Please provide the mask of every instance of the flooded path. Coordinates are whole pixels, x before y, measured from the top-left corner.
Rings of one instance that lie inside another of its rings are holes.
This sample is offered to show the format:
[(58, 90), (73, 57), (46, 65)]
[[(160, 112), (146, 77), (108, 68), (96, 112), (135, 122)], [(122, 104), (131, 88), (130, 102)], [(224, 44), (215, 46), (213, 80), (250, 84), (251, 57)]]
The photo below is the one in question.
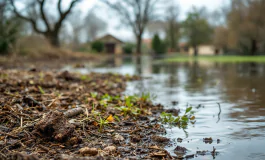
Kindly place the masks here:
[[(129, 83), (126, 94), (131, 94), (145, 92), (149, 92), (156, 96), (155, 102), (160, 103), (170, 108), (179, 108), (183, 112), (187, 106), (193, 106), (195, 112), (196, 120), (195, 125), (191, 125), (185, 130), (174, 127), (173, 128), (167, 127), (167, 137), (175, 139), (176, 143), (172, 146), (167, 147), (167, 150), (174, 155), (174, 147), (179, 146), (185, 147), (189, 150), (187, 154), (193, 154), (199, 151), (207, 150), (212, 151), (214, 146), (219, 154), (215, 158), (211, 154), (195, 157), (195, 159), (239, 159), (254, 159), (256, 160), (265, 159), (265, 154), (264, 150), (265, 144), (265, 70), (265, 64), (241, 63), (241, 64), (202, 62), (168, 63), (164, 62), (156, 63), (156, 60), (149, 57), (143, 57), (140, 65), (135, 65), (134, 60), (128, 59), (123, 59), (113, 60), (113, 65), (105, 66), (93, 69), (86, 68), (77, 70), (84, 73), (92, 71), (101, 72), (113, 72), (125, 74), (135, 74), (139, 73), (143, 76), (148, 78), (143, 80)], [(202, 139), (207, 137), (212, 137), (214, 141), (210, 144), (204, 143)], [(176, 138), (182, 138), (183, 142), (179, 143)], [(219, 144), (216, 139), (220, 139)]]

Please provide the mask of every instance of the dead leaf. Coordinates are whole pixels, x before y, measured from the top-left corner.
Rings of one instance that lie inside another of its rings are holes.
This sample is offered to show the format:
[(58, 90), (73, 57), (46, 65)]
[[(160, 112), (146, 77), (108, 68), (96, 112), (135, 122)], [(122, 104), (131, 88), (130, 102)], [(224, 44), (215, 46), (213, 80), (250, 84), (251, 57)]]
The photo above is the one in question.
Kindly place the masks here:
[(98, 126), (98, 124), (95, 120), (93, 123), (94, 126)]

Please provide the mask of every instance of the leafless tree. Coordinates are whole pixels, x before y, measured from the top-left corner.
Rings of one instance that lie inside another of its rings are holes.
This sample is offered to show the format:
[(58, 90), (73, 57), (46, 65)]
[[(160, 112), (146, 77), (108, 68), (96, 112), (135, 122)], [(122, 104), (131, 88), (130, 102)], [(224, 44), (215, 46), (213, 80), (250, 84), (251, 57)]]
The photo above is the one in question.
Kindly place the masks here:
[(104, 32), (107, 28), (107, 23), (98, 17), (96, 13), (93, 11), (92, 11), (88, 13), (84, 20), (85, 29), (84, 27), (86, 34), (87, 32), (87, 36), (88, 40), (95, 40), (97, 36), (98, 36), (100, 32)]
[[(27, 8), (27, 12), (25, 15), (24, 11), (18, 9), (15, 3), (15, 0), (10, 0), (14, 13), (20, 18), (24, 20), (29, 22), (34, 30), (36, 32), (40, 34), (45, 36), (53, 46), (58, 47), (60, 46), (59, 39), (59, 33), (63, 23), (70, 13), (73, 8), (77, 3), (81, 1), (82, 0), (72, 0), (68, 8), (64, 11), (63, 12), (62, 5), (62, 1), (64, 0), (58, 0), (57, 4), (57, 8), (59, 15), (59, 17), (53, 24), (50, 16), (49, 18), (47, 15), (48, 12), (45, 10), (45, 6), (47, 2), (47, 0), (39, 0), (29, 1), (32, 3), (27, 3), (26, 10)], [(43, 22), (45, 29), (41, 29), (41, 28), (38, 24), (39, 20)]]
[(156, 6), (159, 0), (128, 0), (116, 1), (114, 2), (110, 0), (100, 0), (106, 4), (115, 11), (117, 12), (121, 19), (123, 24), (125, 24), (131, 27), (132, 29), (137, 42), (136, 46), (136, 50), (137, 54), (141, 54), (142, 37), (148, 23), (155, 18), (155, 14)]
[(265, 20), (263, 15), (265, 14), (265, 1), (263, 0), (232, 0), (231, 6), (231, 10), (228, 15), (228, 27), (230, 34), (232, 34), (234, 38), (237, 42), (237, 47), (241, 49), (242, 52), (247, 52), (251, 54), (252, 55), (256, 55), (260, 45), (265, 41), (264, 37), (265, 27)]
[(180, 27), (177, 21), (177, 20), (179, 13), (179, 6), (173, 3), (168, 6), (166, 18), (167, 22), (167, 36), (169, 44), (170, 49), (174, 51), (176, 51), (177, 47), (177, 43), (179, 36), (179, 29)]

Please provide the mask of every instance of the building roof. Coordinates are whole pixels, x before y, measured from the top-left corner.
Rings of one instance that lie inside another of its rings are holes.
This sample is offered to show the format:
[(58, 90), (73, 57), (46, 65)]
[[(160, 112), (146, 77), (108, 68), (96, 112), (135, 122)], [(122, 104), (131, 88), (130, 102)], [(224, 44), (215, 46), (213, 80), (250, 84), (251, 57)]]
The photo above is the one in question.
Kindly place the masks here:
[(98, 41), (107, 42), (111, 40), (113, 40), (119, 43), (125, 43), (123, 41), (117, 38), (110, 34), (107, 34), (101, 37), (97, 38), (96, 39), (95, 41)]

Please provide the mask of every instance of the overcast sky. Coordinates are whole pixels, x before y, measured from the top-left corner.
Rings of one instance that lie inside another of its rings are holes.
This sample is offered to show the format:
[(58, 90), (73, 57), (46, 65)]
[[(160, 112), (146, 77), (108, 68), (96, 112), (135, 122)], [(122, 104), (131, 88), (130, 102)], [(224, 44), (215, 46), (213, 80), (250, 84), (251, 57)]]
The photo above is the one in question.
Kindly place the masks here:
[[(118, 20), (119, 19), (110, 15), (107, 9), (106, 8), (97, 12), (98, 16), (108, 22), (108, 28), (107, 32), (112, 34), (117, 37), (122, 39), (123, 40), (131, 40), (133, 39), (133, 35), (130, 29), (131, 28), (121, 27)], [(209, 12), (219, 8), (223, 5), (229, 1), (230, 0), (176, 0), (180, 7), (180, 19), (185, 19), (186, 14), (192, 7), (193, 6), (200, 7), (205, 6)], [(96, 5), (102, 6), (102, 4), (100, 4), (99, 0), (85, 0), (81, 3), (80, 3), (78, 7), (80, 7), (83, 12), (86, 13), (89, 9), (87, 8), (91, 8)], [(117, 21), (113, 21), (113, 19), (117, 19)], [(145, 36), (146, 39), (149, 36)]]

